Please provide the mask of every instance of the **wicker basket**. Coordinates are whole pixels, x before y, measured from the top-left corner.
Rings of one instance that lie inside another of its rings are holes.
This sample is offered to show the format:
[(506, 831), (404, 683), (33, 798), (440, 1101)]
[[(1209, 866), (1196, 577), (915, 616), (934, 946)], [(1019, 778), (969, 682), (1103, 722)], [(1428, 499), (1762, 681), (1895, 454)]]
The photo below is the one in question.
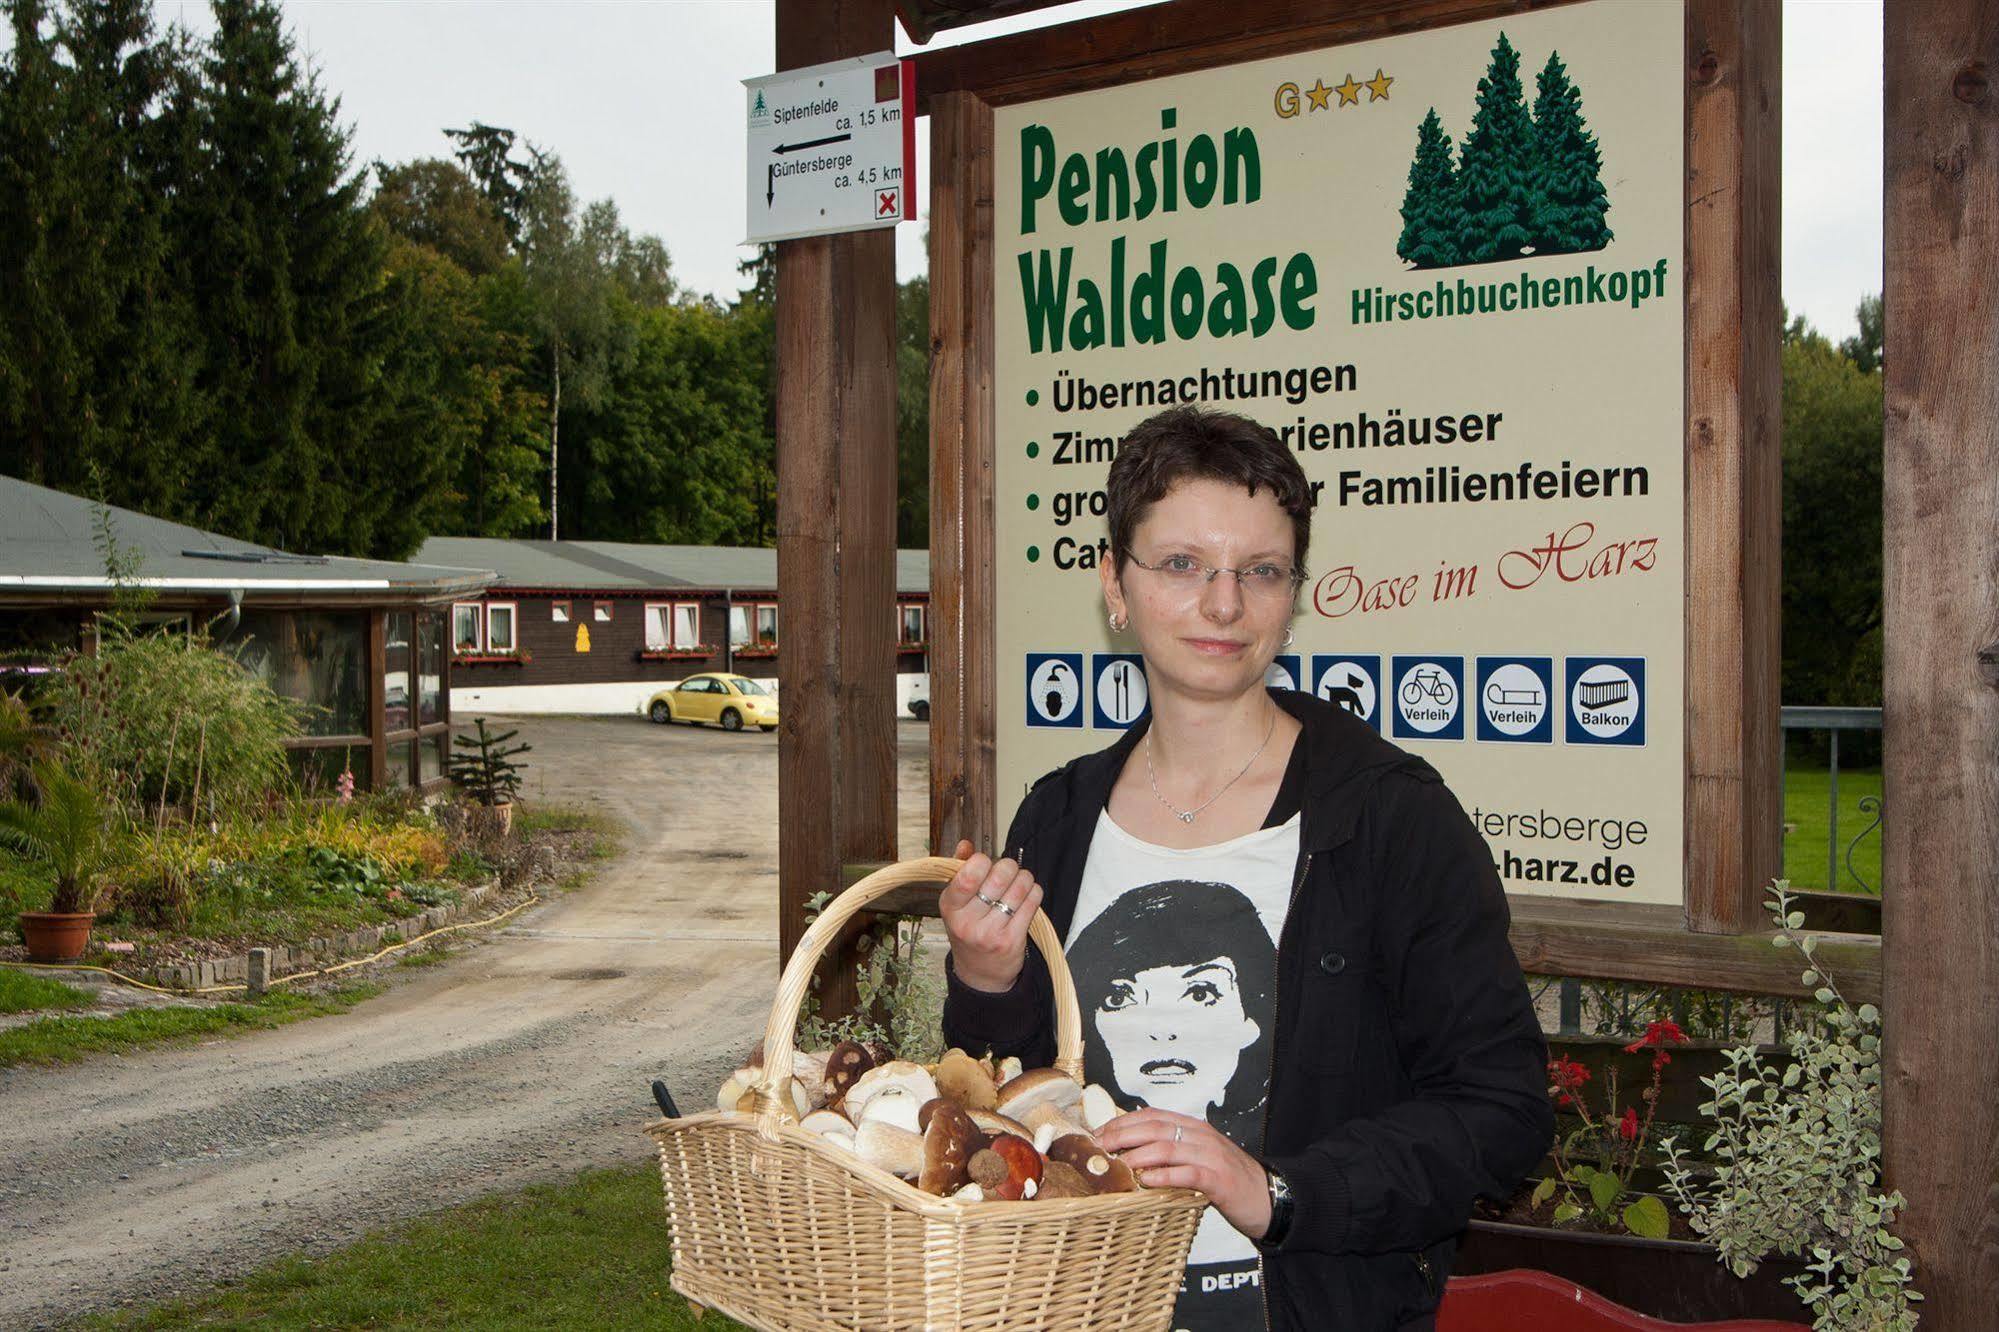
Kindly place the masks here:
[[(783, 972), (764, 1041), (766, 1081), (757, 1094), (757, 1113), (709, 1112), (655, 1123), (646, 1130), (659, 1144), (673, 1259), (672, 1287), (698, 1307), (714, 1307), (756, 1328), (772, 1330), (866, 1329), (1163, 1329), (1168, 1327), (1187, 1253), (1206, 1199), (1191, 1189), (1158, 1189), (1081, 1199), (959, 1203), (930, 1195), (797, 1126), (783, 1084), (791, 1072), (795, 1020), (821, 954), (847, 921), (877, 897), (899, 887), (948, 883), (961, 862), (931, 857), (886, 867), (835, 898), (805, 934)], [(1054, 928), (1037, 912), (1030, 933), (1049, 964), (1056, 1000), (1057, 1068), (1081, 1079), (1081, 1012)]]

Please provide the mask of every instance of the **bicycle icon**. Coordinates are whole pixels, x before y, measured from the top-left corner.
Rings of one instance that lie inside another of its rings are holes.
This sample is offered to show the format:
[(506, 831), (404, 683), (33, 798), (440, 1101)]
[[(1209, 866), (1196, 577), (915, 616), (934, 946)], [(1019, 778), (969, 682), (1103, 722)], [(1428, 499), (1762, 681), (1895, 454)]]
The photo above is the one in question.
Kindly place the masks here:
[(1443, 709), (1453, 709), (1456, 703), (1456, 688), (1450, 677), (1439, 667), (1419, 667), (1408, 675), (1400, 692), (1401, 701), (1406, 706), (1418, 706), (1426, 697)]

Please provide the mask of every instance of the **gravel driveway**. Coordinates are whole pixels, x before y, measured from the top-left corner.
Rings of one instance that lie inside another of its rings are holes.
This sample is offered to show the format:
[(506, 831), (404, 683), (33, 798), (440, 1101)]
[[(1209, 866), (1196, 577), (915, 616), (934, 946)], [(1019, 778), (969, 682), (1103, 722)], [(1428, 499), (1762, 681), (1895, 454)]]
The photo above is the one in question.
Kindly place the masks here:
[[(656, 1116), (646, 1086), (663, 1072), (684, 1107), (700, 1106), (764, 1027), (776, 978), (776, 737), (612, 719), (530, 718), (517, 723), (534, 749), (526, 796), (594, 806), (629, 825), (623, 851), (584, 889), (535, 907), (438, 967), (384, 971), (394, 988), (348, 1013), (193, 1048), (96, 1059), (66, 1068), (0, 1070), (0, 1327), (46, 1326), (55, 1318), (115, 1305), (148, 1303), (253, 1269), (281, 1251), (329, 1249), (392, 1220), (482, 1194), (648, 1157), (640, 1127)], [(901, 846), (906, 857), (927, 850), (927, 727), (900, 722)]]

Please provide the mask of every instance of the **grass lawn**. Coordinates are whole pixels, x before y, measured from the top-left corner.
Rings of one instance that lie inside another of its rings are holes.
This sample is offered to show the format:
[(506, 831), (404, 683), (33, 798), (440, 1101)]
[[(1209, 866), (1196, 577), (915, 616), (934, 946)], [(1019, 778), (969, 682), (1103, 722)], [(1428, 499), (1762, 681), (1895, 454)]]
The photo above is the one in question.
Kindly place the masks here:
[(92, 1001), (88, 993), (75, 987), (42, 977), (31, 972), (0, 966), (0, 1014), (10, 1014), (49, 1009), (70, 1009), (89, 1006)]
[[(1828, 835), (1831, 811), (1828, 770), (1791, 766), (1785, 772), (1785, 823), (1793, 825), (1784, 840), (1784, 870), (1795, 888), (1826, 890), (1828, 869)], [(1841, 768), (1838, 780), (1838, 891), (1861, 893), (1868, 892), (1847, 867), (1846, 847), (1874, 821), (1874, 814), (1861, 811), (1858, 803), (1865, 796), (1882, 797), (1881, 770)], [(1881, 887), (1881, 830), (1876, 827), (1854, 851), (1851, 863), (1877, 895)]]
[(82, 1325), (98, 1329), (396, 1327), (401, 1328), (482, 1328), (701, 1329), (706, 1332), (741, 1326), (713, 1313), (697, 1325), (685, 1301), (668, 1287), (669, 1247), (657, 1169), (647, 1166), (585, 1173), (568, 1183), (488, 1198), (378, 1232), (325, 1258), (283, 1258), (235, 1285), (184, 1302), (96, 1319)]
[[(0, 1068), (21, 1064), (58, 1064), (105, 1052), (125, 1052), (143, 1046), (265, 1029), (304, 1019), (344, 1011), (380, 992), (379, 985), (359, 984), (318, 993), (269, 992), (262, 1000), (202, 1007), (137, 1009), (109, 1017), (51, 1017), (0, 1031)], [(20, 973), (0, 967), (0, 985)]]

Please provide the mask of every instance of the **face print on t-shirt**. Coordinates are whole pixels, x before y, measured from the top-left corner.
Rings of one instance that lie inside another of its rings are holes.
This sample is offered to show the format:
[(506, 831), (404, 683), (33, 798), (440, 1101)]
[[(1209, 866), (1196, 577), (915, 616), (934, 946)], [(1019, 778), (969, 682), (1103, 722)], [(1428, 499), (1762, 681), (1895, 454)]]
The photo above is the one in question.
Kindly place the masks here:
[(1086, 1078), (1106, 1086), (1123, 1107), (1150, 1106), (1203, 1118), (1237, 1142), (1256, 1150), (1265, 1085), (1274, 1005), (1275, 948), (1250, 899), (1229, 884), (1182, 880), (1151, 883), (1120, 895), (1080, 932), (1066, 951), (1084, 1021)]

